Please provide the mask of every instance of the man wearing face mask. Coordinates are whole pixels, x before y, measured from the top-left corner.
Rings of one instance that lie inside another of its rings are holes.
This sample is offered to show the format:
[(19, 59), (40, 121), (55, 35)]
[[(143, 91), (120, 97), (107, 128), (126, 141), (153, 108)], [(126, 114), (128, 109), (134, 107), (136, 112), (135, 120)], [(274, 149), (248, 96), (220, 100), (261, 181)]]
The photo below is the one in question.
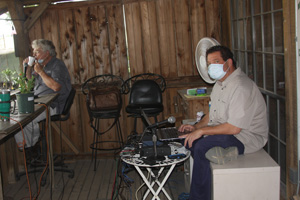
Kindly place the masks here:
[(189, 200), (211, 200), (211, 175), (210, 162), (222, 164), (236, 158), (238, 154), (252, 153), (261, 149), (266, 144), (268, 137), (268, 128), (266, 104), (262, 95), (255, 83), (242, 72), (240, 68), (236, 68), (236, 64), (232, 53), (229, 48), (222, 46), (214, 46), (207, 50), (206, 55), (209, 76), (217, 81), (214, 86), (211, 95), (211, 105), (210, 110), (199, 123), (193, 125), (181, 125), (178, 131), (193, 131), (181, 137), (185, 137), (184, 145), (191, 150), (194, 161), (190, 194)]
[[(64, 63), (60, 59), (56, 58), (56, 54), (55, 47), (51, 41), (43, 39), (40, 39), (32, 41), (33, 55), (35, 59), (35, 63), (31, 66), (27, 66), (26, 76), (29, 80), (34, 75), (35, 79), (34, 95), (39, 96), (52, 93), (59, 93), (58, 97), (51, 105), (49, 110), (51, 115), (60, 114), (64, 107), (67, 98), (71, 90), (71, 85), (70, 76), (67, 68)], [(44, 112), (30, 123), (24, 127), (24, 134), (26, 143), (25, 148), (30, 147), (35, 145), (39, 138), (40, 132), (38, 123), (46, 118), (46, 112)], [(16, 142), (21, 150), (23, 143), (23, 137), (21, 131), (15, 135)], [(23, 65), (26, 66), (29, 60), (27, 57), (23, 62)]]

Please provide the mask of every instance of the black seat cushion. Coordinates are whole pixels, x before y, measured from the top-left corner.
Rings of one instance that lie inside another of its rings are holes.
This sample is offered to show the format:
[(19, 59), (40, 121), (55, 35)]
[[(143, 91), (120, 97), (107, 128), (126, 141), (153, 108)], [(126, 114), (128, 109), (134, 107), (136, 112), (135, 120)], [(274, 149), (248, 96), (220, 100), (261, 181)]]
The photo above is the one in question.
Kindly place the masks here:
[(90, 111), (90, 113), (91, 117), (101, 119), (113, 119), (120, 116), (120, 110), (118, 109), (114, 110), (102, 111)]
[(52, 115), (51, 117), (51, 121), (60, 121), (61, 119), (61, 115), (59, 114), (55, 115)]
[(157, 114), (163, 111), (164, 108), (162, 104), (153, 104), (149, 105), (143, 104), (129, 104), (126, 108), (126, 112), (128, 113), (135, 114), (139, 114), (141, 113), (141, 109), (143, 109), (143, 111), (147, 114)]
[(141, 113), (141, 109), (143, 109), (146, 114), (158, 114), (163, 111), (162, 97), (162, 93), (160, 88), (158, 84), (155, 81), (146, 79), (147, 80), (139, 80), (134, 83), (131, 89), (129, 103), (126, 108), (126, 112), (132, 114), (139, 114)]

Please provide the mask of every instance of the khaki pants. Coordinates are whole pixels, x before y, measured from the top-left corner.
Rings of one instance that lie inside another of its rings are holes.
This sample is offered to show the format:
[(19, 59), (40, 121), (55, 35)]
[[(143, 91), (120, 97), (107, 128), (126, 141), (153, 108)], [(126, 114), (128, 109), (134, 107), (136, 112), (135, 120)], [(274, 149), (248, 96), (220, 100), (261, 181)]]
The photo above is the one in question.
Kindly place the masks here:
[[(39, 122), (46, 119), (46, 111), (45, 111), (38, 116), (31, 122), (24, 127), (23, 126), (23, 130), (25, 141), (25, 148), (27, 148), (35, 145), (37, 142), (40, 136), (40, 133)], [(22, 129), (21, 131), (20, 131), (14, 136), (17, 144), (20, 149), (23, 149), (23, 138)], [(56, 114), (56, 108), (54, 108), (54, 109), (50, 107), (50, 114), (51, 116)]]

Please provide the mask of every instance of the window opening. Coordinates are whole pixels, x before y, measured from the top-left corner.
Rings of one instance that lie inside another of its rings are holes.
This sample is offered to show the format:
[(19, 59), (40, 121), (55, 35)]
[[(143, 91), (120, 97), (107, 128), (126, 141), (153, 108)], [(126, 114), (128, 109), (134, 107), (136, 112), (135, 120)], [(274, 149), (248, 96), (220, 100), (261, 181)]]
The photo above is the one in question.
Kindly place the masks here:
[(265, 148), (266, 150), (280, 166), (281, 170), (281, 183), (285, 188), (286, 182), (286, 133), (285, 126), (286, 122), (285, 111), (285, 87), (283, 33), (283, 12), (281, 0), (231, 0), (231, 23), (232, 49), (237, 60), (238, 65), (258, 86), (266, 101), (268, 111), (269, 131), (269, 140)]
[(0, 33), (0, 88), (3, 89), (14, 89), (14, 82), (13, 80), (14, 76), (20, 73), (19, 60), (15, 55), (14, 42), (14, 36), (16, 33), (16, 31), (10, 16), (9, 12), (0, 15), (0, 28), (1, 26)]

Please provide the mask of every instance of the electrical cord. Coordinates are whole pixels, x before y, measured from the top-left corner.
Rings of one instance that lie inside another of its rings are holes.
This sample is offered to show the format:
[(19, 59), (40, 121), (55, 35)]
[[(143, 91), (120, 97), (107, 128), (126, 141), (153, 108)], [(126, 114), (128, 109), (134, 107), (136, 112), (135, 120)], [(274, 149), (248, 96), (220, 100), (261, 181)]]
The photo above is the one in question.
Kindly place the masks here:
[(112, 186), (111, 200), (115, 199), (112, 197), (114, 197), (115, 187), (117, 180), (117, 170), (116, 170), (114, 179), (113, 188)]
[(122, 174), (122, 167), (121, 162), (122, 162), (120, 158), (121, 157), (118, 157), (117, 162), (116, 176), (115, 179), (116, 177), (115, 186), (113, 186), (117, 189), (115, 190), (114, 191), (113, 198), (111, 199), (116, 200), (119, 195), (122, 199), (122, 193), (124, 186), (122, 188), (122, 182), (125, 182), (123, 177)]
[[(137, 200), (138, 200), (137, 194), (140, 189), (145, 185), (145, 182), (143, 182), (136, 191), (135, 195), (136, 199)], [(150, 181), (151, 175), (150, 177), (150, 172), (148, 172), (147, 179), (149, 179)]]
[[(29, 180), (28, 169), (26, 159), (25, 145), (26, 145), (25, 137), (22, 124), (18, 121), (12, 118), (0, 115), (0, 117), (8, 118), (8, 119), (16, 122), (19, 124), (22, 134), (23, 139), (22, 146), (23, 153), (24, 157), (24, 163), (26, 176), (29, 192), (29, 196), (30, 200), (37, 200), (40, 193), (41, 188), (41, 184), (42, 178), (46, 171), (48, 167), (48, 159), (49, 161), (48, 154), (49, 146), (48, 141), (48, 137), (47, 130), (46, 128), (45, 132), (47, 143), (47, 162), (45, 167), (40, 178), (39, 182), (38, 191), (36, 197), (33, 197), (33, 195), (31, 189), (31, 185)], [(46, 127), (48, 124), (48, 108), (46, 104), (39, 103), (39, 105), (45, 106), (46, 110)]]

